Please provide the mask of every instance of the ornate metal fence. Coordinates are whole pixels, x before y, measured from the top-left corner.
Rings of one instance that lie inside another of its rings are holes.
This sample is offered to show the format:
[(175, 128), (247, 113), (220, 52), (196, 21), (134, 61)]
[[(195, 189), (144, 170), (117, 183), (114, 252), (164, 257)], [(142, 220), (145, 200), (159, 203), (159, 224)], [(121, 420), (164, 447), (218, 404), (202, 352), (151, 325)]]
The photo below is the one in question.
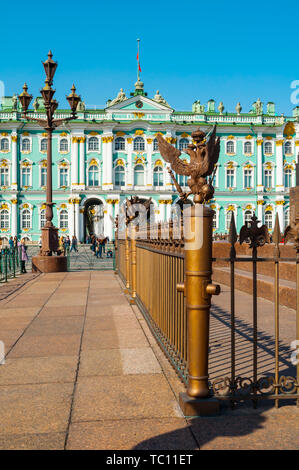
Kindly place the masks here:
[[(228, 400), (232, 405), (243, 400), (251, 400), (255, 407), (260, 399), (272, 399), (277, 407), (280, 400), (294, 399), (299, 407), (299, 365), (291, 362), (291, 349), (282, 348), (280, 337), (279, 271), (281, 263), (289, 262), (296, 264), (296, 275), (297, 305), (293, 339), (299, 348), (299, 314), (298, 301), (299, 271), (299, 255), (294, 253), (294, 257), (282, 258), (279, 253), (280, 234), (279, 225), (275, 228), (273, 236), (274, 248), (274, 257), (258, 257), (258, 246), (264, 244), (265, 240), (259, 231), (252, 235), (246, 231), (244, 241), (250, 243), (251, 256), (237, 256), (235, 246), (238, 236), (236, 232), (234, 218), (232, 217), (229, 240), (230, 246), (230, 256), (213, 258), (213, 262), (225, 262), (229, 268), (230, 282), (230, 309), (225, 310), (225, 321), (222, 309), (212, 305), (210, 320), (210, 338), (217, 337), (219, 331), (213, 331), (214, 319), (219, 323), (225, 324), (229, 334), (229, 351), (225, 359), (225, 373), (210, 374), (209, 387), (211, 395), (221, 400)], [(190, 299), (183, 284), (190, 275), (190, 268), (186, 268), (186, 255), (183, 238), (173, 241), (171, 229), (164, 224), (159, 224), (156, 238), (139, 239), (136, 230), (126, 229), (126, 236), (117, 242), (116, 269), (125, 286), (125, 291), (131, 295), (131, 302), (138, 305), (158, 343), (185, 384), (190, 380), (190, 359), (189, 354), (191, 333), (187, 305), (190, 309)], [(274, 335), (272, 339), (260, 334), (258, 320), (264, 313), (258, 310), (257, 267), (260, 263), (273, 263), (273, 280), (274, 284), (273, 311)], [(240, 332), (240, 323), (236, 306), (235, 267), (239, 263), (249, 263), (252, 267), (252, 328), (248, 328)], [(236, 365), (236, 357), (239, 353), (239, 344), (236, 340), (236, 335), (241, 335), (247, 340), (246, 357), (249, 373), (243, 376)], [(258, 365), (259, 351), (264, 349), (268, 351), (273, 359), (266, 374), (260, 375)], [(281, 373), (280, 366), (281, 361), (288, 364), (289, 373)], [(162, 237), (164, 229), (169, 230), (170, 236), (166, 239)], [(216, 287), (209, 283), (209, 293), (214, 293)], [(199, 361), (201, 352), (201, 344), (197, 344)], [(293, 359), (299, 359), (299, 354), (293, 353)], [(290, 353), (289, 358), (284, 357), (286, 350)], [(217, 355), (226, 355), (220, 349)], [(255, 221), (251, 222), (253, 229)]]
[(18, 249), (14, 250), (10, 250), (9, 248), (3, 248), (0, 253), (0, 282), (7, 282), (8, 279), (16, 277), (16, 275), (20, 270), (19, 253)]

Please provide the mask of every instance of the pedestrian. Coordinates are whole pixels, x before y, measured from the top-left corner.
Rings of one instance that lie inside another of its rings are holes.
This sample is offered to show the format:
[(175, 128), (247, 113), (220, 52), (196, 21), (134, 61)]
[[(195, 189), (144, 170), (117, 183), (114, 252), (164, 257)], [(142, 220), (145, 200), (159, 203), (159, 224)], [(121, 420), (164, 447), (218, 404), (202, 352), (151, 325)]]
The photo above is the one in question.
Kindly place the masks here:
[(12, 254), (14, 250), (14, 243), (12, 235), (9, 240), (10, 253)]
[(74, 251), (73, 250), (76, 252), (78, 252), (77, 245), (78, 244), (76, 236), (72, 236), (71, 247), (70, 251)]
[(38, 242), (39, 249), (41, 250), (42, 246), (42, 239), (40, 235)]
[(21, 270), (21, 273), (27, 273), (25, 265), (26, 261), (30, 260), (29, 259), (27, 253), (27, 247), (25, 243), (25, 239), (22, 239), (20, 243), (18, 243), (18, 244), (20, 251)]
[(65, 251), (64, 238), (65, 237), (61, 236), (59, 238), (59, 251), (61, 254), (62, 252), (65, 257)]

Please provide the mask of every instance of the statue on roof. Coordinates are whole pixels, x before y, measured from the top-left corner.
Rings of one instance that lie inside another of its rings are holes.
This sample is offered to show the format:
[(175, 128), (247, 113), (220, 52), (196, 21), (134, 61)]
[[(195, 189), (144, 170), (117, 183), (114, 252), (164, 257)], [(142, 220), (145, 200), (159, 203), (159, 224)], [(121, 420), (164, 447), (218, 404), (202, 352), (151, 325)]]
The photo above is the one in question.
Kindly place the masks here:
[(162, 105), (164, 105), (170, 107), (166, 100), (160, 95), (159, 91), (158, 89), (155, 95), (153, 100), (158, 103)]
[(76, 111), (79, 112), (84, 112), (86, 108), (85, 103), (85, 102), (80, 100), (77, 106), (77, 107)]
[(239, 116), (241, 112), (242, 111), (242, 107), (239, 101), (236, 106), (236, 111)]
[(12, 109), (15, 111), (17, 111), (17, 103), (18, 101), (17, 96), (15, 93), (12, 98)]
[(123, 88), (121, 88), (118, 94), (115, 99), (114, 99), (110, 102), (109, 106), (111, 106), (118, 103), (125, 101), (127, 98), (123, 90)]
[(37, 97), (36, 97), (33, 103), (33, 108), (35, 112), (37, 112), (40, 105)]
[(261, 115), (263, 112), (263, 105), (259, 97), (255, 104), (255, 110), (257, 115)]
[(200, 100), (197, 100), (193, 103), (192, 108), (192, 112), (197, 113), (203, 113), (205, 110), (205, 106), (200, 104)]
[(224, 110), (224, 106), (222, 100), (219, 104), (218, 109), (219, 112), (222, 116)]

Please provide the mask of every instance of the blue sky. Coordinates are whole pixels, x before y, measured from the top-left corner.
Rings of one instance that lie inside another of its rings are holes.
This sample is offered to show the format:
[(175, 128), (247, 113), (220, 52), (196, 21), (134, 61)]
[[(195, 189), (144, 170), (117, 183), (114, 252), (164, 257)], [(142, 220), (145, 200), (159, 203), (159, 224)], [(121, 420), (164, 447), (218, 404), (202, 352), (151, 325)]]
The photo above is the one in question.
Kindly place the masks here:
[(47, 4), (34, 1), (16, 1), (1, 6), (1, 37), (6, 39), (1, 48), (0, 78), (5, 84), (6, 96), (20, 91), (25, 80), (29, 84), (31, 94), (37, 95), (43, 84), (44, 76), (41, 61), (45, 59), (50, 48), (59, 64), (54, 81), (56, 96), (62, 107), (66, 107), (65, 96), (74, 81), (86, 105), (104, 107), (107, 99), (115, 97), (121, 87), (129, 94), (133, 90), (136, 79), (136, 68), (137, 38), (141, 39), (140, 59), (142, 71), (141, 77), (150, 98), (158, 90), (176, 110), (189, 110), (195, 98), (205, 104), (209, 98), (224, 102), (226, 111), (234, 111), (237, 101), (241, 102), (244, 112), (249, 110), (253, 101), (260, 97), (263, 102), (274, 101), (278, 112), (290, 115), (294, 105), (290, 102), (292, 80), (299, 80), (299, 68), (298, 1), (291, 0), (285, 3), (272, 1), (231, 2), (186, 0), (182, 2), (166, 0), (113, 2), (67, 0), (63, 1), (52, 0), (50, 4), (51, 17), (45, 12)]

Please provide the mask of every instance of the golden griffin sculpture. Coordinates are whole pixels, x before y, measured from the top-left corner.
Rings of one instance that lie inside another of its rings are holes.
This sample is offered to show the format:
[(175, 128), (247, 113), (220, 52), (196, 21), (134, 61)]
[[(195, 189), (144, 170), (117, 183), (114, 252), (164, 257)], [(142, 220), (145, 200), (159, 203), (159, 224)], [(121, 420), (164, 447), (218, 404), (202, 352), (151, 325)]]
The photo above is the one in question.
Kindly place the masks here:
[[(209, 200), (213, 197), (214, 191), (212, 184), (216, 169), (216, 164), (219, 158), (220, 146), (220, 138), (216, 136), (216, 125), (215, 125), (207, 142), (206, 138), (206, 134), (199, 129), (190, 134), (194, 143), (190, 143), (185, 151), (190, 157), (190, 163), (186, 163), (180, 159), (181, 151), (170, 144), (159, 134), (157, 136), (158, 144), (160, 153), (164, 160), (172, 166), (168, 170), (173, 180), (175, 186), (179, 193), (181, 199), (186, 200), (190, 194), (194, 194), (194, 203), (203, 203)], [(173, 171), (178, 174), (191, 177), (186, 181), (191, 191), (184, 194), (174, 175)], [(208, 182), (207, 179), (209, 175), (213, 175)]]

